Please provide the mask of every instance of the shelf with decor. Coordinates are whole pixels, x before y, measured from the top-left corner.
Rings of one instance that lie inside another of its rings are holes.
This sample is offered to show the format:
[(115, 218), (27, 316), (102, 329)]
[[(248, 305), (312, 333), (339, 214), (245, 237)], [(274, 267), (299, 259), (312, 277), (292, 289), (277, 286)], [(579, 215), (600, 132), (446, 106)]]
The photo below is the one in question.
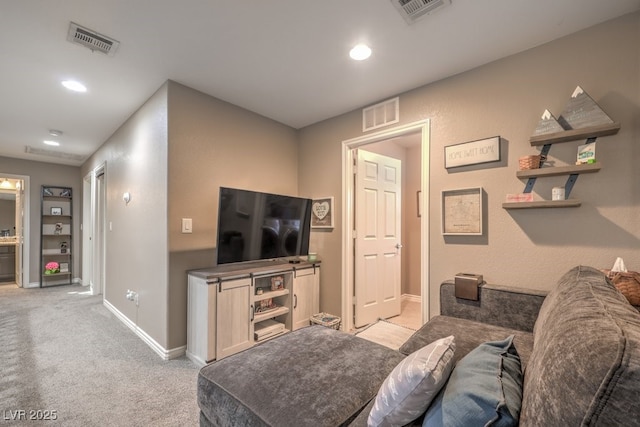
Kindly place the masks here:
[(539, 155), (525, 156), (521, 161), (521, 170), (516, 172), (516, 176), (521, 179), (528, 179), (522, 194), (531, 193), (538, 177), (568, 176), (564, 189), (564, 199), (556, 200), (504, 202), (501, 206), (506, 209), (557, 208), (578, 207), (582, 204), (580, 200), (568, 198), (580, 174), (600, 172), (602, 165), (593, 158), (586, 163), (572, 165), (548, 167), (543, 166), (552, 145), (586, 139), (585, 147), (596, 142), (597, 137), (616, 135), (621, 128), (620, 123), (613, 122), (581, 88), (577, 87), (560, 118), (563, 125), (548, 111), (544, 112), (536, 130), (536, 134), (530, 137), (530, 146), (543, 146)]
[(41, 220), (40, 243), (40, 287), (71, 284), (73, 275), (71, 250), (73, 239), (73, 208), (72, 191), (71, 187), (61, 186), (43, 185), (41, 189)]

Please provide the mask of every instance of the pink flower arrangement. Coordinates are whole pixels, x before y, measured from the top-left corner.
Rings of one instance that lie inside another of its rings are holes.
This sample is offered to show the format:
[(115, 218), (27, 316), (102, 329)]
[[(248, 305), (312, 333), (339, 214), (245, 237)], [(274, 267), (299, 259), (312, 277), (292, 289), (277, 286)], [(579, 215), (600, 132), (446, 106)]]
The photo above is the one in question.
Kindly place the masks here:
[(56, 262), (50, 262), (45, 265), (45, 274), (51, 274), (59, 272), (59, 264)]

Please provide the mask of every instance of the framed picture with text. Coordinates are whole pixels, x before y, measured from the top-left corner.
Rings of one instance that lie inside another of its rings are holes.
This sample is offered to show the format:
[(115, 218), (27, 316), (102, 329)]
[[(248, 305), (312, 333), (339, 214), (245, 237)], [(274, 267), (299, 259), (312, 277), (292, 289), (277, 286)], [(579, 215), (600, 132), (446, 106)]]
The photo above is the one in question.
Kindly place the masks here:
[(311, 222), (311, 228), (334, 228), (334, 197), (325, 197), (323, 198), (313, 199), (312, 203)]

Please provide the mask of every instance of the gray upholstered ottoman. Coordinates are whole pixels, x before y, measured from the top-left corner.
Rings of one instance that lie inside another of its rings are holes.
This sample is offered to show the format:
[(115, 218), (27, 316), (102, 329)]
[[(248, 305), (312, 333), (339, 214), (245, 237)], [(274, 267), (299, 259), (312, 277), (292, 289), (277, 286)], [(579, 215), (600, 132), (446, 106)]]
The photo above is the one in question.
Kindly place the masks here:
[(213, 363), (201, 369), (198, 379), (198, 402), (201, 412), (201, 425), (239, 426), (337, 426), (349, 424), (375, 395), (384, 379), (405, 356), (393, 350), (346, 333), (317, 325), (301, 329)]

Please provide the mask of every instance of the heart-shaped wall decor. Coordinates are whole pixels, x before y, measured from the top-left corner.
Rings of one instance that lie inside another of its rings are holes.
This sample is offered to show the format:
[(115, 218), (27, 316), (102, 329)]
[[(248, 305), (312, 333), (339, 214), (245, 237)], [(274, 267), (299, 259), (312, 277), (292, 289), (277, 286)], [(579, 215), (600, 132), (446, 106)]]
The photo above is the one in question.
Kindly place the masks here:
[(315, 202), (312, 207), (313, 212), (316, 217), (320, 220), (324, 219), (327, 215), (329, 212), (329, 203), (326, 201), (322, 202)]

